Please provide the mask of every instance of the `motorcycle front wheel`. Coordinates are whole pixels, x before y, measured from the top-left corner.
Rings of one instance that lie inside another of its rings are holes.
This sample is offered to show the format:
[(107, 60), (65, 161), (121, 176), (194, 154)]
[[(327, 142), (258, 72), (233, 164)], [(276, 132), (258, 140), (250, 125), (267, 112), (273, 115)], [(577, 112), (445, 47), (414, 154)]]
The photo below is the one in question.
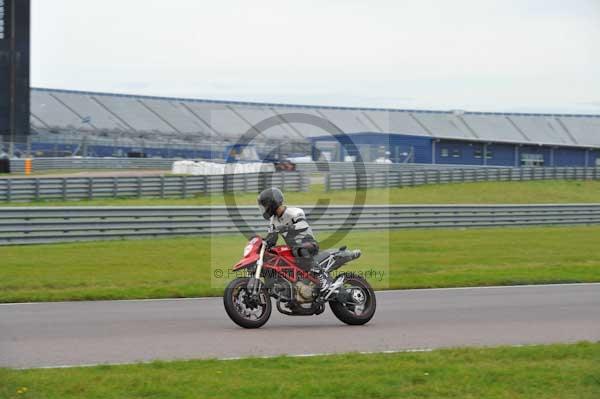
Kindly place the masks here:
[(245, 328), (258, 328), (264, 325), (268, 320), (271, 314), (272, 309), (271, 302), (268, 292), (264, 289), (259, 293), (258, 300), (253, 300), (247, 291), (248, 277), (234, 279), (226, 288), (223, 299), (225, 310), (232, 321), (238, 325)]
[(376, 310), (376, 300), (374, 291), (368, 282), (360, 276), (351, 275), (347, 275), (343, 286), (350, 294), (352, 298), (352, 302), (342, 303), (335, 300), (329, 302), (330, 307), (335, 316), (341, 321), (350, 325), (363, 325), (370, 321), (374, 315)]

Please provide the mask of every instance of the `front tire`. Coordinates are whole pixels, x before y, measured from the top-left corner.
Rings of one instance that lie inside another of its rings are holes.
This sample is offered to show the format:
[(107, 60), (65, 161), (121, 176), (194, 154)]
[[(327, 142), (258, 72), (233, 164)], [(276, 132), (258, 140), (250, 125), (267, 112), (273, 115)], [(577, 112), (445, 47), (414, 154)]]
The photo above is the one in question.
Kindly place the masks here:
[(248, 277), (244, 277), (235, 279), (226, 287), (223, 298), (225, 310), (232, 321), (243, 328), (259, 328), (265, 324), (270, 317), (272, 309), (270, 297), (267, 290), (263, 289), (259, 294), (259, 300), (254, 304), (247, 292)]
[(357, 290), (357, 297), (359, 298), (364, 294), (364, 301), (362, 304), (346, 303), (342, 303), (335, 300), (329, 302), (330, 307), (335, 316), (341, 321), (350, 325), (363, 325), (370, 321), (374, 315), (376, 310), (376, 299), (374, 291), (368, 282), (360, 276), (347, 275), (344, 284), (344, 288), (348, 290)]

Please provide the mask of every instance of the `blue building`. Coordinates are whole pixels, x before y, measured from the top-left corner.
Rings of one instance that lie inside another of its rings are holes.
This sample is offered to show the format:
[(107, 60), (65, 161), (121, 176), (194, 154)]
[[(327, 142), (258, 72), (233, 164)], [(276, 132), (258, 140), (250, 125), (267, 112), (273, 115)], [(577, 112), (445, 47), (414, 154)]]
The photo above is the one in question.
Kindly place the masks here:
[[(312, 151), (313, 159), (350, 160), (360, 155), (365, 162), (382, 158), (397, 162), (444, 164), (516, 166), (600, 166), (600, 115), (549, 114), (411, 110), (266, 103), (141, 96), (49, 89), (31, 89), (31, 128), (37, 135), (33, 147), (58, 148), (68, 152), (84, 146), (90, 155), (126, 156), (130, 153), (142, 152), (145, 156), (222, 158), (227, 149), (236, 148), (241, 138), (249, 133), (260, 157), (267, 158), (275, 152), (281, 153), (281, 146), (288, 145), (288, 155), (308, 155)], [(254, 137), (253, 131), (267, 121), (269, 126)], [(334, 130), (324, 128), (325, 125), (334, 126)], [(343, 132), (331, 135), (332, 131)]]
[[(506, 166), (600, 166), (600, 148), (559, 146), (551, 145), (534, 145), (522, 143), (508, 143), (488, 141), (484, 142), (415, 136), (411, 135), (371, 133), (358, 133), (339, 136), (323, 136), (312, 138), (313, 146), (313, 159), (318, 160), (323, 152), (336, 148), (334, 158), (328, 157), (332, 161), (347, 161), (349, 156), (355, 159), (357, 152), (361, 152), (361, 158), (366, 161), (373, 161), (378, 158), (388, 158), (395, 163), (446, 164), (467, 165)], [(335, 143), (334, 146), (323, 146), (323, 143)], [(367, 154), (362, 150), (369, 147)]]
[[(442, 164), (496, 166), (600, 166), (600, 117), (589, 115), (504, 114), (488, 113), (453, 113), (436, 112), (437, 126), (433, 126), (431, 115), (426, 119), (418, 114), (424, 111), (403, 111), (416, 115), (413, 119), (421, 129), (409, 130), (405, 133), (362, 132), (339, 135), (325, 135), (311, 138), (313, 145), (313, 159), (323, 158), (335, 161), (355, 159), (359, 152), (365, 162), (386, 158), (396, 163)], [(443, 127), (442, 121), (452, 125), (450, 129)]]

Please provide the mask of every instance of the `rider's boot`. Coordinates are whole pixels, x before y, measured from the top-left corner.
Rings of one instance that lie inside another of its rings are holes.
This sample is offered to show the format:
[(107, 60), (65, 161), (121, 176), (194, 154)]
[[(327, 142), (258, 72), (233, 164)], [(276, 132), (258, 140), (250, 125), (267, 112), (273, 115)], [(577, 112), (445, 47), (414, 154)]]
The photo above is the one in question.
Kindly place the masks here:
[(320, 286), (320, 292), (324, 292), (328, 290), (332, 282), (332, 280), (328, 273), (323, 271), (316, 276), (319, 278)]
[[(330, 288), (332, 283), (333, 283), (333, 279), (327, 271), (323, 270), (324, 269), (313, 261), (311, 269), (311, 272), (317, 276), (319, 280), (320, 284), (319, 288), (321, 293), (325, 293)], [(347, 256), (353, 259), (358, 259), (361, 255), (361, 250), (354, 250), (352, 251), (345, 251)]]
[(333, 281), (329, 273), (324, 270), (319, 266), (315, 265), (311, 268), (311, 272), (318, 278), (319, 282), (319, 291), (322, 293), (328, 290), (328, 289)]

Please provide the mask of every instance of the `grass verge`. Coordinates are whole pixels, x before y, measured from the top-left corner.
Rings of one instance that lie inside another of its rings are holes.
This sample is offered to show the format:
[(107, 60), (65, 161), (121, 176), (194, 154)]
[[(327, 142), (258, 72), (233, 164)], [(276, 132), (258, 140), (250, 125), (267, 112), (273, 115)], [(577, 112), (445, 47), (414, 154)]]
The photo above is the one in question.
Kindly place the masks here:
[[(598, 248), (599, 226), (572, 227), (499, 228), (458, 230), (410, 230), (353, 232), (339, 242), (363, 250), (363, 256), (348, 266), (348, 270), (382, 272), (381, 277), (371, 274), (369, 280), (377, 289), (386, 289), (584, 282), (600, 282), (600, 252)], [(241, 256), (246, 240), (240, 236), (115, 241), (26, 246), (0, 247), (0, 302), (153, 298), (221, 295), (223, 286), (232, 276), (226, 272)], [(218, 279), (213, 278), (216, 269), (223, 270), (224, 276)]]
[[(386, 188), (367, 189), (366, 204), (459, 204), (463, 203), (482, 204), (512, 203), (516, 204), (533, 203), (600, 203), (600, 181), (573, 181), (558, 180), (554, 181), (496, 182), (461, 183), (385, 189)], [(222, 195), (200, 196), (186, 199), (134, 198), (70, 201), (42, 201), (23, 203), (0, 203), (0, 206), (130, 206), (153, 205), (223, 205), (225, 201), (224, 196)], [(311, 185), (311, 192), (286, 192), (286, 201), (291, 204), (313, 205), (319, 198), (328, 200), (333, 204), (352, 204), (355, 200), (355, 190), (339, 190), (326, 192), (323, 185)], [(240, 205), (256, 205), (256, 194), (235, 194), (235, 202)]]
[(342, 398), (482, 398), (491, 399), (510, 398), (537, 399), (552, 398), (595, 399), (600, 397), (600, 344), (580, 343), (568, 345), (439, 350), (427, 353), (372, 354), (351, 354), (305, 358), (280, 357), (269, 359), (250, 359), (227, 361), (210, 360), (198, 361), (161, 362), (146, 364), (63, 369), (27, 370), (0, 370), (0, 398), (182, 398), (312, 398), (319, 397)]

